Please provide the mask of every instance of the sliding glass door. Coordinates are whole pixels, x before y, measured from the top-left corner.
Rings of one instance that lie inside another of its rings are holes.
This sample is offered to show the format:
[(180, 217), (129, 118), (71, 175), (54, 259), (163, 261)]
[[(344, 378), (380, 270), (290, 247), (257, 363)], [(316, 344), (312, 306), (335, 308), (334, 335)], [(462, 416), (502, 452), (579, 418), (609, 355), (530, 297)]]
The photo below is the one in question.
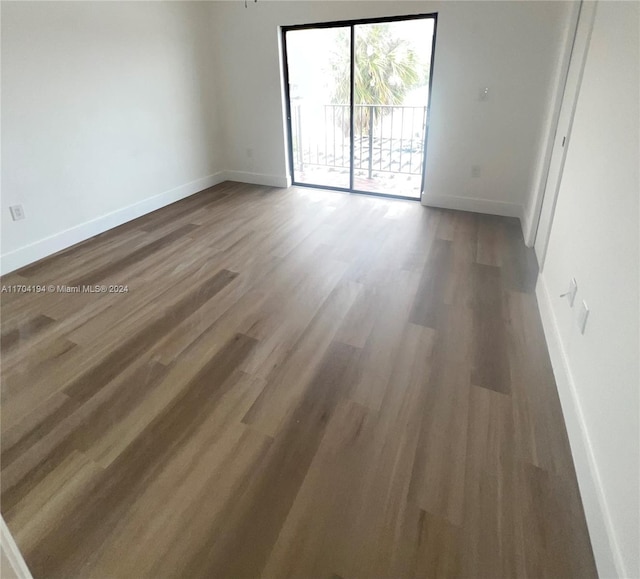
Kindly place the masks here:
[(351, 27), (333, 27), (329, 28), (292, 30), (286, 33), (289, 88), (290, 130), (292, 145), (292, 159), (295, 182), (300, 183), (350, 189), (350, 142), (350, 65), (349, 58), (351, 39)]
[(291, 170), (294, 184), (333, 188), (355, 192), (419, 199), (422, 194), (436, 18), (435, 14), (416, 16), (286, 27), (283, 31), (283, 39)]

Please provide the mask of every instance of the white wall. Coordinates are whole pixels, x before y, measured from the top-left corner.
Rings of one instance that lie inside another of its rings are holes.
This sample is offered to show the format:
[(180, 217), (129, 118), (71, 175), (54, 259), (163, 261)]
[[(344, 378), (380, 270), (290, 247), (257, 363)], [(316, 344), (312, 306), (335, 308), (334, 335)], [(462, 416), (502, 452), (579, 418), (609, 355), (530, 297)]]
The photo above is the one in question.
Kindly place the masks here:
[[(640, 430), (639, 414), (640, 370), (640, 233), (640, 79), (639, 2), (599, 2), (596, 14), (544, 268), (538, 284), (538, 295), (570, 438), (594, 550), (602, 576), (640, 577), (639, 534)], [(581, 335), (576, 324), (576, 305), (572, 310), (559, 295), (567, 289), (569, 279), (575, 276), (579, 285), (577, 304), (585, 299), (591, 311), (585, 334)]]
[[(278, 26), (282, 25), (391, 15), (438, 12), (431, 124), (429, 135), (425, 202), (434, 204), (514, 215), (520, 215), (533, 187), (544, 123), (551, 105), (549, 100), (572, 11), (572, 3), (535, 1), (465, 2), (402, 1), (398, 2), (283, 2), (262, 0), (246, 9), (242, 2), (221, 2), (214, 11), (218, 52), (232, 65), (221, 71), (221, 106), (224, 111), (223, 132), (227, 150), (227, 169), (284, 183), (289, 172), (286, 160), (284, 127), (282, 119), (282, 91)], [(490, 87), (490, 100), (478, 102), (479, 87)], [(471, 167), (475, 164), (482, 166), (482, 177), (471, 179)], [(248, 148), (254, 151), (251, 159), (247, 154)]]
[[(210, 5), (199, 2), (2, 2), (2, 239), (3, 271), (7, 271), (212, 184), (222, 165), (214, 86), (215, 72), (211, 64)], [(13, 223), (7, 207), (22, 203), (27, 219)]]

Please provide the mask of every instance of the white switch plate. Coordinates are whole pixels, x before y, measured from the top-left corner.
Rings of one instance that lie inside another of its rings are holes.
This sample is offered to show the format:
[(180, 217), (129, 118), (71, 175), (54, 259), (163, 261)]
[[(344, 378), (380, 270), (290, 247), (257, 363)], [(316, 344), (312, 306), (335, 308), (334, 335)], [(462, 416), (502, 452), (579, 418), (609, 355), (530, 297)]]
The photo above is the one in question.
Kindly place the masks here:
[(572, 278), (569, 283), (569, 287), (567, 291), (559, 296), (562, 298), (567, 298), (570, 307), (573, 307), (575, 299), (578, 289), (576, 278)]
[(13, 205), (15, 206), (10, 206), (10, 210), (12, 217), (13, 221), (16, 221), (24, 219), (25, 217), (24, 211), (22, 206), (20, 205)]
[(585, 333), (586, 326), (590, 311), (586, 302), (582, 301), (578, 311), (578, 326), (582, 335)]

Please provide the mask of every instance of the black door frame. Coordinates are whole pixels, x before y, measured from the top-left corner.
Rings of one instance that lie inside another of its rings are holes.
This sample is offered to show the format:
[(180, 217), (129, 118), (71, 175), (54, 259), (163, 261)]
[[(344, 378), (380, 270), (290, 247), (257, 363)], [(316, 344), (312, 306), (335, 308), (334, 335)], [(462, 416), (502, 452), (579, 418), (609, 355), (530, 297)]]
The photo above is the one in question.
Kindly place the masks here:
[[(417, 14), (361, 19), (281, 26), (281, 39), (283, 54), (283, 75), (286, 106), (289, 165), (293, 185), (312, 188), (342, 191), (352, 193), (407, 200), (420, 201), (424, 192), (428, 136), (431, 112), (431, 101), (437, 30), (438, 13)], [(415, 20), (419, 19), (432, 19), (434, 25), (431, 50), (426, 122), (423, 147), (424, 153), (421, 181), (420, 198), (358, 190), (354, 189), (354, 155), (355, 65), (355, 38), (354, 29), (356, 25)], [(292, 120), (286, 33), (295, 30), (331, 28), (350, 28), (350, 70), (351, 80), (349, 109), (350, 113), (350, 163), (349, 188), (295, 182), (293, 146)]]

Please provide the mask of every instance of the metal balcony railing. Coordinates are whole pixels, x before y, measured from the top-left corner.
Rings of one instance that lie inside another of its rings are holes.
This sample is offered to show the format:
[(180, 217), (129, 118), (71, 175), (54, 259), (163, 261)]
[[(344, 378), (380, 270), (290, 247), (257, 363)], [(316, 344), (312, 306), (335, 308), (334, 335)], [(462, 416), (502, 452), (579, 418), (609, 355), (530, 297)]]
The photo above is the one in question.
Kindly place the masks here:
[[(427, 117), (427, 106), (354, 105), (354, 171), (371, 178), (376, 172), (421, 175), (424, 157), (424, 139)], [(314, 105), (293, 102), (292, 107), (292, 126), (295, 170), (304, 171), (307, 165), (340, 169), (348, 169), (350, 160), (349, 117), (349, 105), (330, 104)]]

